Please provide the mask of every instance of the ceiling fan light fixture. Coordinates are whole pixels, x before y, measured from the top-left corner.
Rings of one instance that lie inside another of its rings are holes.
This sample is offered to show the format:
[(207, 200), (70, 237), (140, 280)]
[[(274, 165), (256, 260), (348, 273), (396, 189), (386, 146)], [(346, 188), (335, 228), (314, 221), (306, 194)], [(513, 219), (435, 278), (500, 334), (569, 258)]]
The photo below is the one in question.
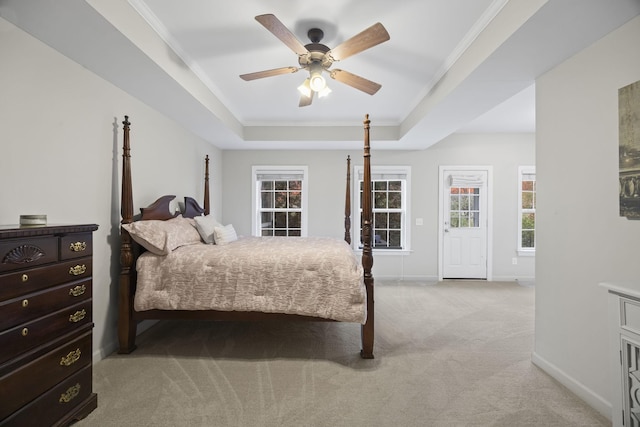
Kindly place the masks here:
[(322, 98), (330, 94), (333, 91), (328, 87), (330, 86), (325, 86), (325, 88), (318, 92), (319, 99), (320, 98)]
[(323, 71), (322, 65), (318, 62), (314, 62), (309, 66), (310, 74), (310, 87), (313, 91), (318, 92), (322, 91), (326, 86), (326, 82), (322, 74), (322, 69)]
[(310, 86), (310, 79), (308, 78), (296, 89), (303, 95), (310, 98), (312, 90)]

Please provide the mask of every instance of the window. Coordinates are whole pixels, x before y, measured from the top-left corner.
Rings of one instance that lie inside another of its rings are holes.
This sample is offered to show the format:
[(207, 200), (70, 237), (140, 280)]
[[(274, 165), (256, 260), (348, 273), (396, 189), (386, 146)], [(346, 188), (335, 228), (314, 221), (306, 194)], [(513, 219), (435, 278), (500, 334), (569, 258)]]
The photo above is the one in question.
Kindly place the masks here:
[(519, 166), (518, 215), (518, 255), (535, 255), (535, 227), (536, 201), (536, 176), (535, 167), (531, 166)]
[[(406, 166), (393, 167), (377, 166), (372, 166), (372, 181), (373, 239), (372, 244), (374, 249), (399, 250), (409, 250), (409, 226), (408, 211), (410, 172), (410, 167)], [(355, 202), (357, 215), (355, 215), (355, 230), (362, 232), (362, 208), (363, 170), (362, 166), (356, 166), (355, 176), (357, 176), (358, 193)], [(360, 238), (359, 248), (362, 248), (362, 238)]]
[(452, 187), (450, 189), (450, 211), (449, 226), (453, 228), (476, 228), (480, 227), (480, 188), (474, 187)]
[(253, 215), (252, 224), (253, 234), (257, 236), (307, 236), (307, 230), (306, 198), (307, 174), (307, 166), (254, 166), (252, 170), (253, 178)]

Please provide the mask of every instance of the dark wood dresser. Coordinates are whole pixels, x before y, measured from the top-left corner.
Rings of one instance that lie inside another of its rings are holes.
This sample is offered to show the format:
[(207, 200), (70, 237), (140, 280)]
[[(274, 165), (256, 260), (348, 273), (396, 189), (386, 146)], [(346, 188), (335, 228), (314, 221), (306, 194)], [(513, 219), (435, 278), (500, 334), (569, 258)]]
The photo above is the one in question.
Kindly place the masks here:
[(97, 407), (97, 396), (92, 390), (92, 234), (99, 227), (94, 224), (80, 225), (56, 225), (27, 227), (0, 226), (0, 426), (62, 426), (84, 417)]

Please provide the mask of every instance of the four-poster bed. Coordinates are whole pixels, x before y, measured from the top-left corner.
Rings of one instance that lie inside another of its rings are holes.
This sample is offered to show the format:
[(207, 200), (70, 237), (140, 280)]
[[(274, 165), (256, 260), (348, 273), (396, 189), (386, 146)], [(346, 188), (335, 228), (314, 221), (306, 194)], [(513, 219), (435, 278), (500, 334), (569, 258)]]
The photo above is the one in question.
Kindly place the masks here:
[[(176, 196), (163, 196), (151, 205), (141, 209), (141, 214), (134, 220), (130, 156), (129, 121), (126, 115), (124, 122), (121, 216), (121, 240), (118, 331), (119, 353), (131, 353), (135, 348), (137, 322), (147, 319), (188, 319), (237, 321), (290, 320), (355, 322), (361, 324), (361, 357), (373, 359), (374, 329), (374, 281), (371, 271), (373, 263), (371, 230), (372, 222), (369, 128), (368, 114), (364, 121), (364, 172), (362, 226), (362, 261), (358, 263), (351, 248), (350, 223), (350, 158), (347, 159), (347, 177), (345, 203), (345, 240), (316, 237), (246, 237), (237, 239), (233, 230), (232, 244), (222, 240), (222, 234), (216, 234), (217, 244), (203, 244), (196, 224), (210, 217), (209, 192), (209, 157), (205, 157), (204, 209), (193, 198), (185, 197), (181, 213), (170, 212), (169, 205)], [(267, 265), (268, 270), (254, 271), (258, 265)], [(214, 232), (230, 231), (221, 225)]]

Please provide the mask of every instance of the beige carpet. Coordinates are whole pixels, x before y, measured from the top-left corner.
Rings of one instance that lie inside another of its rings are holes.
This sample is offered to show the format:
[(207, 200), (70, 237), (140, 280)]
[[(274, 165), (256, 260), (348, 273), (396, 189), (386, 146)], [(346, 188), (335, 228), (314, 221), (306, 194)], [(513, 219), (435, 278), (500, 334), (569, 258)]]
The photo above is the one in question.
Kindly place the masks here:
[(381, 283), (376, 284), (376, 360), (360, 360), (359, 325), (334, 323), (221, 323), (187, 321), (161, 322), (138, 338), (138, 349), (130, 355), (112, 355), (94, 366), (94, 387), (98, 395), (98, 408), (77, 426), (476, 426), (607, 426), (611, 423), (531, 363), (534, 319), (534, 288), (503, 282)]

